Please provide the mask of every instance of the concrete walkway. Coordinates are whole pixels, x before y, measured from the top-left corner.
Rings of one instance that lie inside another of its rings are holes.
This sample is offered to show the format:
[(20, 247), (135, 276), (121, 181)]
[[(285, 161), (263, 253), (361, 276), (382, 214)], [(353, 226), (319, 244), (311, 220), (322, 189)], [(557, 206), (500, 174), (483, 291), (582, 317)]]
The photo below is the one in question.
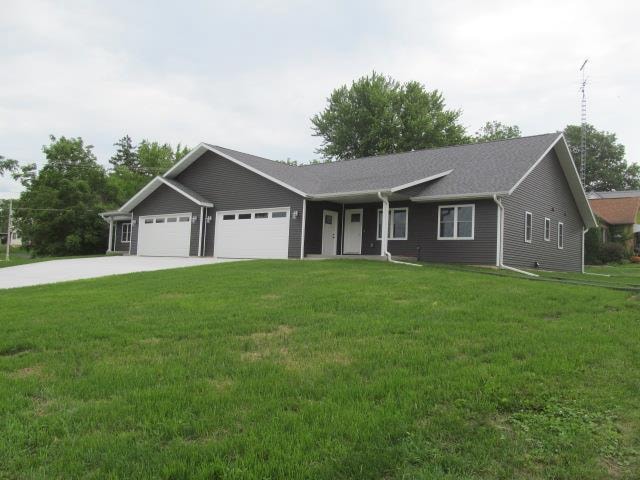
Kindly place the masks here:
[(0, 289), (39, 285), (75, 280), (138, 272), (160, 270), (226, 262), (236, 260), (226, 259), (218, 259), (207, 257), (149, 257), (127, 256), (111, 256), (107, 257), (83, 258), (54, 260), (3, 268), (0, 268)]

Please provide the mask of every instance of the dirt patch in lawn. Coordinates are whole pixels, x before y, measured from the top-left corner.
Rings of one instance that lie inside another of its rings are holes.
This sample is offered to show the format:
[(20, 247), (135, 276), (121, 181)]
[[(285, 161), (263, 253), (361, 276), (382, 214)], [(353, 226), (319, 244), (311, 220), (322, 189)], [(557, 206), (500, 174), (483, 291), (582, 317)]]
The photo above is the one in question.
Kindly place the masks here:
[(31, 377), (38, 377), (42, 376), (43, 369), (41, 365), (35, 365), (27, 367), (15, 371), (9, 374), (10, 378), (19, 379)]

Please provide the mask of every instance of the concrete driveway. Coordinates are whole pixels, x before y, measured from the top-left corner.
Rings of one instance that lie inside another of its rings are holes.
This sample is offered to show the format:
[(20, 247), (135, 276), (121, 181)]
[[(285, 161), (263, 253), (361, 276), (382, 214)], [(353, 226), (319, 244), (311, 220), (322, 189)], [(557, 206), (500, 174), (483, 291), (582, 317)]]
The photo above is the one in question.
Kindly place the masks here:
[(4, 289), (53, 283), (137, 272), (160, 270), (226, 262), (236, 260), (192, 257), (148, 257), (126, 256), (102, 257), (54, 260), (3, 268), (0, 269), (0, 289)]

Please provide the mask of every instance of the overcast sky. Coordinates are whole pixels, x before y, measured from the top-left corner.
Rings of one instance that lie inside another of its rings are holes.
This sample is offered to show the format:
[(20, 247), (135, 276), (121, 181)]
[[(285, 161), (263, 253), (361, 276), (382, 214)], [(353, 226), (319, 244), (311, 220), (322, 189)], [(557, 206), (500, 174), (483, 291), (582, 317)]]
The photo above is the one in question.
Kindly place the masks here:
[[(403, 81), (415, 80), (443, 92), (449, 108), (461, 109), (463, 123), (472, 134), (488, 119), (519, 125), (525, 136), (559, 130), (569, 123), (580, 123), (579, 66), (588, 56), (588, 117), (597, 128), (614, 131), (627, 149), (627, 160), (640, 161), (640, 140), (635, 115), (639, 108), (640, 62), (639, 3), (630, 1), (399, 1), (189, 1), (64, 1), (0, 0), (0, 154), (24, 162), (44, 162), (41, 149), (49, 134), (84, 137), (104, 165), (113, 151), (112, 143), (127, 133), (136, 141), (144, 138), (193, 146), (203, 140), (275, 159), (290, 158), (305, 162), (317, 157), (318, 138), (311, 136), (310, 117), (323, 108), (331, 89), (375, 70)], [(7, 178), (0, 178), (0, 197), (17, 196), (21, 187)]]

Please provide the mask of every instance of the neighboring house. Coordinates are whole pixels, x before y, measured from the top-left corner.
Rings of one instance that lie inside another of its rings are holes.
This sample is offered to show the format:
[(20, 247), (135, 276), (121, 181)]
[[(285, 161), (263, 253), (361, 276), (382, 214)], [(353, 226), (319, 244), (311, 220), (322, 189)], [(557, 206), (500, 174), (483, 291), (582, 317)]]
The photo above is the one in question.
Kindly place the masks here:
[(610, 192), (593, 192), (588, 195), (591, 206), (599, 221), (602, 232), (602, 243), (614, 241), (623, 243), (631, 251), (640, 252), (640, 191), (612, 191)]
[(301, 258), (312, 255), (390, 255), (428, 261), (578, 271), (583, 268), (584, 230), (597, 226), (563, 135), (556, 133), (492, 142), (431, 149), (304, 166), (293, 166), (210, 144), (200, 144), (162, 176), (153, 179), (117, 211), (101, 214), (111, 224), (109, 249), (137, 255), (164, 256), (211, 256), (233, 258)]
[[(18, 247), (22, 246), (22, 240), (20, 234), (17, 230), (13, 230), (11, 233), (11, 241), (10, 245), (13, 246)], [(5, 232), (4, 234), (0, 234), (0, 237), (1, 243), (6, 244), (6, 241), (7, 235)]]

